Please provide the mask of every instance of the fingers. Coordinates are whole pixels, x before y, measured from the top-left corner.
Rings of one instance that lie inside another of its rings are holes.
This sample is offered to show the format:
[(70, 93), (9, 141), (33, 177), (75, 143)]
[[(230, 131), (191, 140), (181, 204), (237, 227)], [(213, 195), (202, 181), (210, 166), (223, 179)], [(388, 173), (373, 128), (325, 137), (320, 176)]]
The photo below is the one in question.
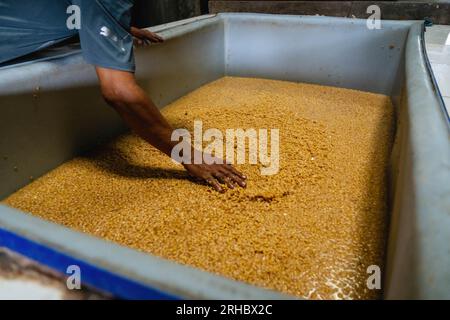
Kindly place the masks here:
[(153, 33), (155, 40), (158, 40), (156, 41), (161, 43), (165, 41), (164, 38), (159, 35), (155, 33)]
[(244, 189), (247, 185), (244, 179), (239, 176), (235, 174), (225, 166), (222, 166), (219, 168), (204, 180), (217, 191), (223, 194), (226, 190), (220, 185), (226, 185), (229, 189), (234, 190), (237, 184)]
[(143, 46), (144, 44), (144, 43), (141, 39), (137, 38), (134, 38), (134, 45), (137, 46)]
[[(247, 184), (244, 178), (241, 178), (241, 176), (245, 176), (237, 171), (237, 170), (232, 171), (231, 169), (230, 171), (231, 166), (220, 165), (217, 169), (217, 171), (212, 175), (221, 183), (227, 185), (229, 189), (234, 189), (236, 185), (238, 185), (243, 188), (246, 188)], [(240, 174), (240, 176), (236, 174), (233, 173), (236, 172)]]
[(245, 175), (236, 170), (233, 166), (229, 165), (227, 165), (222, 168), (222, 172), (228, 176), (229, 178), (240, 186), (244, 188), (247, 186), (246, 180), (247, 178)]
[(239, 177), (244, 180), (248, 179), (247, 178), (246, 175), (245, 175), (234, 168), (231, 164), (227, 164), (226, 166), (227, 170), (228, 170), (234, 174), (235, 175)]
[(215, 178), (212, 175), (205, 180), (208, 185), (210, 185), (215, 190), (220, 193), (224, 193), (225, 191)]
[(228, 176), (233, 182), (237, 183), (240, 187), (245, 188), (247, 187), (247, 184), (245, 180), (234, 174), (229, 172), (228, 175)]
[(140, 29), (132, 27), (131, 29), (131, 33), (134, 37), (135, 39), (134, 44), (137, 46), (146, 46), (152, 43), (160, 43), (164, 42), (164, 39), (160, 36), (159, 35), (148, 30), (142, 29)]
[[(218, 192), (223, 193), (228, 189), (234, 189), (238, 186), (246, 188), (247, 184), (245, 175), (236, 170), (230, 165), (220, 165), (216, 164), (210, 165), (197, 165), (185, 164), (184, 167), (192, 176), (205, 182)], [(223, 187), (226, 186), (227, 188)]]
[(234, 186), (232, 179), (224, 174), (223, 174), (219, 172), (218, 173), (214, 173), (216, 174), (214, 175), (221, 184), (227, 185), (228, 188), (233, 189), (235, 188), (235, 184)]
[(164, 42), (164, 39), (160, 36), (155, 33), (151, 32), (147, 30), (142, 30), (142, 38), (144, 38), (149, 41), (155, 43), (160, 43)]

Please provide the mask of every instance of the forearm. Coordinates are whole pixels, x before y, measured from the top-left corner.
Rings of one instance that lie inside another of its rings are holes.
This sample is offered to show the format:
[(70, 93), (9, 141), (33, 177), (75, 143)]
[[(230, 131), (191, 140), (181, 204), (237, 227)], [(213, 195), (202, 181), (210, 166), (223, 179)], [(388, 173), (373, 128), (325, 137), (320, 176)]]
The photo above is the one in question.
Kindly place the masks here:
[[(155, 105), (143, 90), (137, 84), (133, 73), (108, 69), (106, 68), (96, 67), (100, 82), (103, 97), (121, 116), (130, 128), (146, 141), (170, 157), (178, 141), (171, 141), (173, 129), (163, 116)], [(212, 186), (219, 192), (225, 192), (220, 183), (225, 184), (232, 190), (235, 183), (242, 187), (246, 187), (245, 176), (230, 165), (226, 164), (222, 164), (223, 159), (213, 159), (213, 163), (209, 164), (201, 163), (202, 164), (193, 163), (191, 158), (191, 163), (182, 163), (190, 174), (205, 181)], [(191, 157), (198, 153), (203, 159), (203, 152), (195, 150), (191, 147)]]
[(152, 145), (164, 153), (170, 155), (172, 150), (175, 145), (171, 140), (173, 129), (165, 119), (152, 101), (136, 82), (134, 75), (131, 73), (97, 67), (96, 69), (100, 82), (103, 97), (121, 116), (130, 128)]
[(171, 141), (173, 129), (150, 99), (146, 97), (145, 93), (141, 92), (138, 99), (133, 99), (130, 101), (112, 101), (110, 103), (117, 111), (132, 130), (153, 146), (169, 156), (171, 155), (171, 152), (176, 143)]

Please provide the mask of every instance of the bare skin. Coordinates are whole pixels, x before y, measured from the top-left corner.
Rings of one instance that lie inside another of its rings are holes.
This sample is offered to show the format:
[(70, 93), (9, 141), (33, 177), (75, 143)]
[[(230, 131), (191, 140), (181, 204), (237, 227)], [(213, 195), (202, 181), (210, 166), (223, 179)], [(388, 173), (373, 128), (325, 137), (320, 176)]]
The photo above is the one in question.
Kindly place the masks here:
[(161, 36), (157, 35), (157, 34), (145, 29), (140, 29), (133, 27), (132, 26), (130, 31), (134, 38), (134, 41), (135, 45), (140, 46), (146, 46), (150, 44), (151, 43), (160, 43), (164, 42), (164, 40)]
[[(171, 141), (171, 137), (174, 130), (160, 112), (152, 101), (137, 83), (133, 73), (105, 68), (96, 67), (97, 74), (99, 79), (102, 94), (107, 103), (113, 107), (123, 119), (129, 127), (141, 137), (153, 146), (170, 157), (172, 150), (178, 142)], [(229, 186), (227, 188), (233, 189), (237, 186), (246, 187), (246, 176), (238, 171), (231, 164), (182, 164), (185, 168), (192, 176), (201, 180), (212, 186), (215, 190), (222, 193), (225, 192), (223, 185)], [(143, 30), (132, 28), (131, 32), (135, 38), (135, 43), (145, 45), (151, 42), (164, 42), (161, 37), (147, 30)], [(201, 152), (193, 149), (192, 156), (196, 152)]]

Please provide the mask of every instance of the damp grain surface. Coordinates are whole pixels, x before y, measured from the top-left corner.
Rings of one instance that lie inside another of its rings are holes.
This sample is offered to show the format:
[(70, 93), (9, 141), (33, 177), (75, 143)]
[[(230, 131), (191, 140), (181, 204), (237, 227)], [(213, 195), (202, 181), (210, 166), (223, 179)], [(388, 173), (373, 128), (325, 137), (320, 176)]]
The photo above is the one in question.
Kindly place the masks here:
[(4, 203), (57, 223), (162, 257), (259, 286), (306, 298), (319, 299), (357, 299), (378, 298), (379, 292), (367, 289), (367, 268), (372, 265), (383, 267), (387, 217), (386, 171), (392, 138), (393, 107), (388, 97), (359, 91), (299, 83), (245, 78), (225, 77), (202, 87), (164, 108), (163, 113), (175, 127), (193, 130), (194, 120), (203, 120), (203, 129), (216, 128), (224, 131), (231, 128), (280, 129), (280, 171), (274, 176), (261, 176), (261, 164), (236, 166), (248, 176), (248, 189), (229, 190), (224, 194), (215, 193), (206, 186), (193, 182), (181, 167), (133, 134), (127, 134), (85, 156), (69, 161), (6, 199)]

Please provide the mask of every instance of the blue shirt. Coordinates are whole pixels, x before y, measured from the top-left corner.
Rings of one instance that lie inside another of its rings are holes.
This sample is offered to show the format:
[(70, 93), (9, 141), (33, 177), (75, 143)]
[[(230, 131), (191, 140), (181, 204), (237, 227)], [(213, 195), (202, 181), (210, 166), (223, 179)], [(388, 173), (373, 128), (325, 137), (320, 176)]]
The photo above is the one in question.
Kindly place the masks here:
[(134, 72), (135, 68), (133, 48), (133, 38), (130, 33), (131, 21), (131, 10), (135, 0), (0, 0), (0, 64), (7, 61), (18, 58), (45, 48), (73, 37), (79, 34), (83, 57), (88, 63), (105, 68)]

